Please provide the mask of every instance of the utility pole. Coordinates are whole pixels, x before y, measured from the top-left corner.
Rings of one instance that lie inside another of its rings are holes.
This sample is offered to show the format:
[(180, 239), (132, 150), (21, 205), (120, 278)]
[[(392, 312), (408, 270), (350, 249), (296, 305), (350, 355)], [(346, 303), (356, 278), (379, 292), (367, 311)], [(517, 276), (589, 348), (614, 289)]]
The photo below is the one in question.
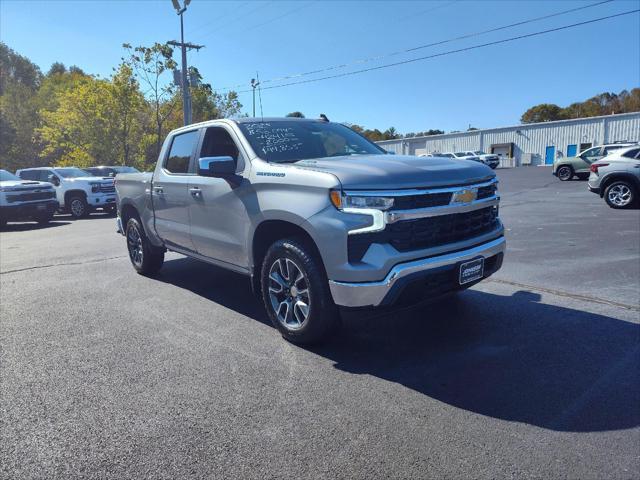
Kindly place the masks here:
[(256, 115), (255, 110), (255, 93), (256, 89), (260, 84), (260, 82), (253, 78), (251, 80), (251, 86), (253, 90), (253, 117), (257, 116)]
[(177, 12), (180, 17), (181, 37), (181, 42), (169, 41), (168, 44), (177, 47), (181, 47), (182, 64), (181, 79), (181, 86), (183, 98), (183, 113), (184, 125), (189, 125), (192, 121), (192, 116), (191, 99), (189, 82), (187, 78), (187, 49), (194, 49), (198, 50), (204, 47), (203, 45), (197, 45), (190, 43), (185, 43), (184, 38), (184, 32), (183, 15), (186, 10), (191, 0), (184, 0), (184, 5), (182, 8), (178, 0), (172, 0), (172, 3)]

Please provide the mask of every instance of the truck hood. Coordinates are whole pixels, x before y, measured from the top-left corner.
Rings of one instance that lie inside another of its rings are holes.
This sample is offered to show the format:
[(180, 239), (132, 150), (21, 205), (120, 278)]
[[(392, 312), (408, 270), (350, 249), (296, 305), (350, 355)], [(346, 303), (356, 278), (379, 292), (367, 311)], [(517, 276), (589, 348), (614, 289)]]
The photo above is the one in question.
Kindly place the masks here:
[(446, 158), (447, 157), (426, 157), (391, 155), (357, 155), (352, 156), (336, 157), (305, 160), (294, 163), (296, 167), (331, 173), (339, 179), (344, 189), (379, 190), (386, 190), (430, 187), (451, 186), (474, 183), (491, 179), (495, 176), (492, 170), (484, 164), (472, 161)]
[(114, 178), (112, 177), (102, 177), (88, 176), (86, 177), (80, 177), (66, 178), (65, 181), (75, 182), (98, 183), (109, 184), (113, 184)]
[(6, 181), (0, 181), (0, 187), (5, 188), (9, 188), (13, 190), (18, 190), (41, 189), (43, 188), (48, 189), (53, 189), (52, 185), (49, 183), (36, 181), (20, 180), (8, 180)]

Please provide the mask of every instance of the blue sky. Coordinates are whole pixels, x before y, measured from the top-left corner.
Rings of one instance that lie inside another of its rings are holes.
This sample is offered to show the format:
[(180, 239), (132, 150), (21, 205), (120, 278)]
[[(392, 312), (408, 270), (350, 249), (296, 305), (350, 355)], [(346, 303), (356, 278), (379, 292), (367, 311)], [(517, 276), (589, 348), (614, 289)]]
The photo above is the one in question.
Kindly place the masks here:
[[(523, 40), (341, 78), (262, 91), (263, 115), (280, 116), (297, 109), (312, 117), (325, 112), (331, 120), (350, 122), (381, 130), (393, 125), (400, 133), (437, 128), (445, 131), (513, 125), (530, 105), (548, 102), (564, 106), (607, 90), (615, 92), (640, 86), (640, 15), (636, 14)], [(206, 81), (218, 89), (248, 83), (258, 70), (261, 80), (338, 65), (484, 30), (592, 3), (599, 1), (358, 1), (246, 1), (228, 2), (193, 0), (185, 15), (186, 41), (204, 44), (207, 48), (189, 54), (189, 62), (199, 68)], [(169, 0), (153, 1), (1, 1), (0, 6), (0, 39), (45, 70), (55, 61), (78, 65), (89, 73), (108, 76), (124, 52), (120, 44), (144, 45), (179, 38), (179, 20)], [(332, 71), (323, 74), (341, 73), (470, 46), (640, 8), (640, 0), (621, 0), (514, 28)], [(245, 111), (251, 113), (251, 93), (240, 95)]]

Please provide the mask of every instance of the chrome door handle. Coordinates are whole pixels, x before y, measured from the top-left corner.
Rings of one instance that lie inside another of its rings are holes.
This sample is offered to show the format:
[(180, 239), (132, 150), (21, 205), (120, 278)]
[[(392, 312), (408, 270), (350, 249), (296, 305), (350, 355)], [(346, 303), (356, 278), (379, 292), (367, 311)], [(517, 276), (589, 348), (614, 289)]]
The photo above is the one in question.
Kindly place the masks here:
[(153, 189), (154, 193), (155, 193), (159, 195), (165, 194), (164, 193), (163, 187), (159, 186), (154, 186)]
[(192, 196), (196, 198), (200, 198), (202, 194), (201, 189), (196, 187), (192, 187), (194, 188), (189, 188), (189, 191)]

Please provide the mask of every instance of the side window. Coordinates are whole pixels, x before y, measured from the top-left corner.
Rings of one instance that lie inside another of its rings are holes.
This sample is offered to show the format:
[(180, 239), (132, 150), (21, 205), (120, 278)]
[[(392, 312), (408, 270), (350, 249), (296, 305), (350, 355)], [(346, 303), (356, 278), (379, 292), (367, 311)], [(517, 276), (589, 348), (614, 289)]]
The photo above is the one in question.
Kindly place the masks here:
[(50, 182), (51, 180), (50, 176), (51, 177), (52, 175), (58, 177), (54, 173), (48, 170), (42, 170), (38, 171), (38, 176), (37, 180), (45, 182)]
[(632, 149), (623, 154), (622, 156), (629, 158), (637, 158), (637, 157), (640, 153), (640, 148), (635, 148), (637, 149)]
[(198, 131), (194, 130), (186, 133), (174, 136), (169, 153), (165, 161), (164, 167), (168, 172), (178, 174), (184, 174), (188, 173), (190, 160), (194, 147), (198, 139)]
[(202, 146), (199, 158), (206, 157), (211, 157), (228, 156), (233, 158), (237, 167), (240, 153), (236, 144), (226, 129), (219, 127), (211, 127), (206, 129), (205, 135)]
[(606, 155), (611, 152), (619, 149), (623, 147), (621, 146), (610, 146), (604, 148), (604, 155)]

